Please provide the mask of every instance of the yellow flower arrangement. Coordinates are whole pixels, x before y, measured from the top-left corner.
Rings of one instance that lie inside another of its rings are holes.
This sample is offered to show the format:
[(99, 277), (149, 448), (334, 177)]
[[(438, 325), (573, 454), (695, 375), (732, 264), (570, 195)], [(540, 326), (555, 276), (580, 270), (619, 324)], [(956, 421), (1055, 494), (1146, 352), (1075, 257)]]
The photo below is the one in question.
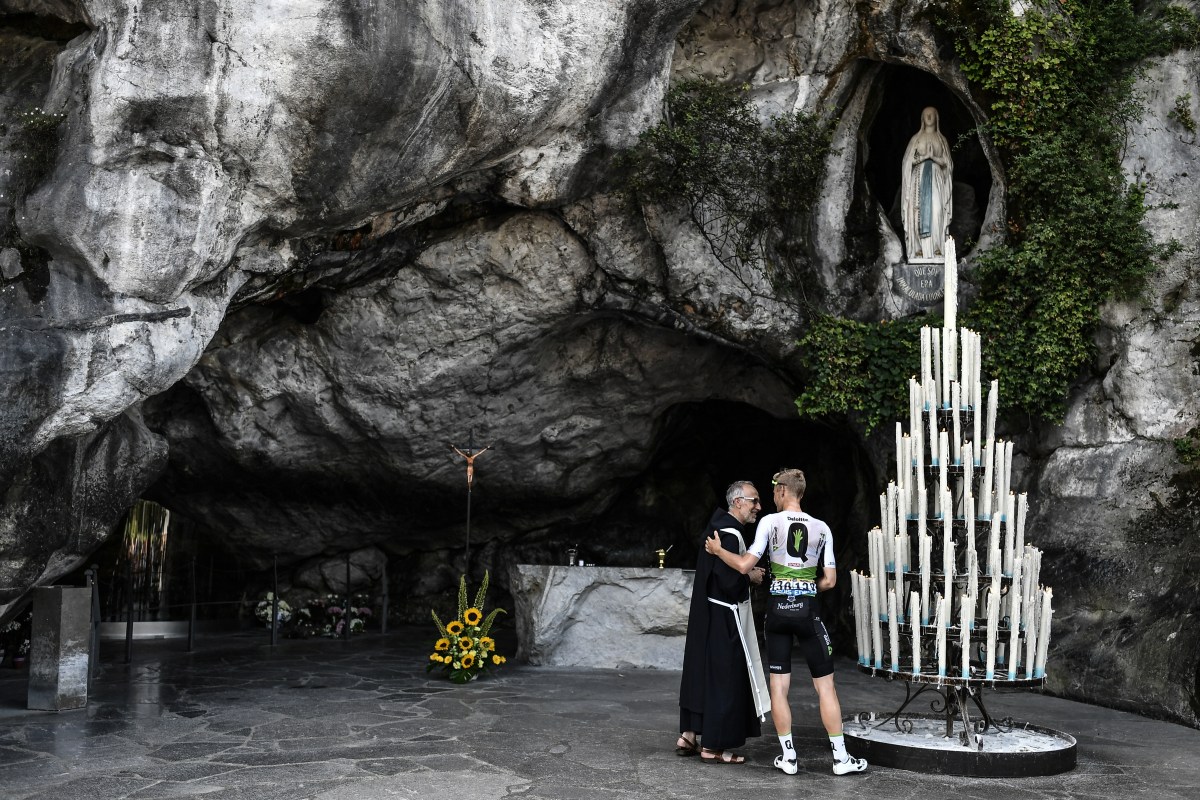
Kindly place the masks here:
[(436, 668), (445, 669), (453, 682), (464, 683), (477, 677), (480, 672), (505, 663), (505, 658), (495, 654), (495, 642), (488, 634), (498, 613), (507, 613), (498, 607), (485, 616), (482, 610), (490, 576), (486, 573), (472, 605), (467, 605), (467, 589), (465, 575), (460, 580), (458, 599), (458, 618), (443, 625), (435, 610), (430, 612), (441, 637), (436, 642), (427, 669), (431, 671)]

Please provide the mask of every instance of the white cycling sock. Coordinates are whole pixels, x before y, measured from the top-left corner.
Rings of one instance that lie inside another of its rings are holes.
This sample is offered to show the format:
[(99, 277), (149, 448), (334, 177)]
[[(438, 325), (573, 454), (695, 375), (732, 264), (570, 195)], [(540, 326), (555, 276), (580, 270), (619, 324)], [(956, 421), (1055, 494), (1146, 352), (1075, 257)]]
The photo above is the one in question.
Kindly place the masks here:
[(834, 760), (837, 761), (844, 761), (848, 759), (849, 755), (845, 747), (843, 734), (829, 735), (830, 742)]
[(792, 735), (790, 732), (786, 734), (777, 734), (778, 736), (784, 760), (796, 760), (796, 756), (792, 739)]

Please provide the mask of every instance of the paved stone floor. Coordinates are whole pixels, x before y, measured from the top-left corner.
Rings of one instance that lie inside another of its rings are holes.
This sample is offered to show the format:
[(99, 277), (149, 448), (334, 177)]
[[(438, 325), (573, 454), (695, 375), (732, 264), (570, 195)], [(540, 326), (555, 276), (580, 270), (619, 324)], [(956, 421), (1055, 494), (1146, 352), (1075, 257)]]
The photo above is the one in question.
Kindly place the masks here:
[[(745, 749), (751, 764), (719, 768), (673, 755), (679, 672), (642, 670), (575, 670), (506, 665), (498, 673), (462, 687), (425, 674), (427, 630), (405, 629), (350, 641), (284, 641), (272, 651), (260, 635), (238, 634), (200, 641), (191, 655), (180, 641), (139, 643), (132, 665), (123, 664), (123, 642), (104, 645), (104, 666), (86, 710), (56, 713), (24, 711), (25, 677), (13, 669), (0, 676), (0, 797), (5, 800), (95, 798), (319, 798), (323, 800), (546, 798), (806, 797), (905, 800), (1052, 798), (1200, 798), (1200, 731), (1028, 692), (989, 697), (989, 710), (1070, 733), (1078, 739), (1078, 767), (1061, 776), (1025, 779), (970, 779), (874, 767), (862, 775), (833, 777), (810, 685), (793, 686), (801, 773), (788, 777), (769, 766), (777, 750), (773, 736), (752, 740)], [(903, 696), (903, 687), (861, 675), (850, 662), (838, 667), (843, 711), (894, 710)]]

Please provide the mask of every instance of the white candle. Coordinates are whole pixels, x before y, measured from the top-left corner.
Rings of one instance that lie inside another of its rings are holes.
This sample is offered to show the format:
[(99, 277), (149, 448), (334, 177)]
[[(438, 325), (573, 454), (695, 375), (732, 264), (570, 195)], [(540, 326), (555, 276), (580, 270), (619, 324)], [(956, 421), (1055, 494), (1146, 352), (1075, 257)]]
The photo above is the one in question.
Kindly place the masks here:
[(891, 539), (893, 551), (893, 567), (894, 580), (901, 586), (904, 579), (904, 546), (903, 535), (898, 534)]
[(966, 526), (966, 547), (969, 553), (976, 550), (975, 535), (975, 501), (973, 496), (968, 492), (964, 499), (964, 519)]
[(943, 246), (943, 251), (945, 255), (944, 278), (944, 325), (951, 330), (955, 329), (957, 325), (957, 299), (958, 283), (956, 249), (953, 237), (947, 236)]
[(864, 617), (862, 613), (862, 591), (860, 586), (859, 575), (857, 571), (851, 571), (853, 614), (855, 622), (856, 646), (858, 653), (858, 660), (860, 665), (865, 663), (864, 657), (863, 634), (865, 630)]
[(954, 578), (954, 564), (955, 554), (953, 540), (953, 509), (949, 507), (950, 501), (950, 494), (948, 490), (943, 490), (943, 499), (950, 511), (943, 521), (943, 562), (942, 566), (944, 585), (943, 593), (944, 597), (950, 597)]
[(898, 611), (896, 593), (894, 590), (889, 590), (888, 595), (889, 625), (889, 643), (891, 659), (891, 671), (895, 672), (899, 672), (899, 638), (897, 618)]
[(938, 418), (938, 414), (936, 409), (928, 412), (928, 441), (930, 452), (930, 459), (928, 463), (934, 466), (938, 464), (939, 454), (939, 442), (937, 422)]
[(1009, 615), (1010, 627), (1008, 653), (1008, 674), (1009, 680), (1016, 680), (1018, 664), (1020, 653), (1020, 630), (1021, 598), (1020, 591), (1010, 590), (1011, 606)]
[(897, 485), (893, 482), (889, 482), (885, 492), (884, 503), (883, 516), (885, 520), (885, 532), (889, 537), (893, 536), (897, 533), (895, 522), (896, 518), (896, 514), (895, 510), (897, 501), (898, 489)]
[(986, 438), (987, 444), (992, 444), (995, 440), (995, 426), (997, 413), (998, 399), (998, 380), (993, 380), (990, 385), (988, 397)]
[(921, 364), (922, 410), (928, 410), (928, 388), (929, 382), (932, 378), (932, 328), (924, 325), (920, 331)]
[(932, 328), (931, 333), (933, 376), (933, 389), (935, 394), (933, 408), (940, 409), (944, 402), (941, 394), (942, 382), (942, 350), (941, 333), (940, 329)]
[[(989, 555), (989, 573), (991, 580), (990, 592), (994, 595), (999, 596), (1001, 588), (1002, 570), (1001, 551), (999, 541), (996, 541)], [(999, 514), (993, 515), (993, 529), (998, 535), (999, 519)]]
[(1004, 441), (999, 441), (993, 449), (994, 469), (994, 510), (1003, 515), (1005, 511), (1004, 501), (1007, 495), (1006, 476), (1004, 468), (1004, 457), (1005, 445)]
[(1023, 598), (1023, 589), (1022, 584), (1024, 559), (1018, 556), (1014, 561), (1011, 586), (1008, 595), (1008, 614), (1014, 625), (1019, 625), (1020, 619), (1019, 615)]
[[(982, 388), (982, 337), (977, 334), (973, 337), (974, 350), (972, 382), (975, 385), (972, 392), (974, 400), (974, 408), (978, 416), (981, 421), (984, 410)], [(978, 440), (982, 443), (982, 438)]]
[[(1014, 551), (1015, 539), (1015, 521), (1012, 515), (1006, 514), (1003, 520), (1003, 570), (1005, 575), (1012, 575), (1015, 555)], [(1012, 494), (1009, 494), (1006, 503), (1006, 508), (1011, 507)]]
[[(981, 437), (983, 410), (981, 399), (981, 387), (979, 377), (979, 365), (977, 360), (973, 365), (974, 373), (972, 395), (972, 412), (974, 452), (978, 458), (983, 441)], [(975, 337), (974, 346), (978, 355), (980, 345), (979, 338)], [(979, 465), (978, 459), (975, 465)]]
[(951, 386), (953, 382), (956, 363), (956, 332), (949, 329), (943, 329), (941, 337), (942, 347), (942, 365), (941, 390), (942, 404), (944, 408), (949, 408), (952, 404)]
[(988, 541), (988, 569), (987, 574), (991, 577), (993, 569), (993, 559), (992, 555), (993, 551), (999, 552), (1000, 514), (997, 512), (992, 515)]
[[(963, 468), (964, 466), (964, 484), (966, 493), (973, 495), (975, 491), (974, 486), (974, 462), (975, 458), (974, 453), (974, 442), (968, 441), (964, 443)], [(969, 516), (964, 512), (964, 517)]]
[(994, 465), (991, 453), (994, 448), (989, 444), (984, 444), (982, 452), (982, 457), (984, 468), (984, 479), (979, 495), (979, 513), (981, 519), (990, 519), (991, 513)]
[(886, 566), (887, 552), (886, 538), (883, 532), (879, 531), (876, 538), (876, 546), (878, 555), (879, 571), (877, 575), (877, 592), (879, 596), (879, 606), (881, 614), (881, 620), (888, 621), (888, 611), (886, 605), (887, 577)]
[(919, 618), (921, 625), (929, 625), (929, 591), (931, 571), (931, 551), (932, 537), (928, 535), (923, 535), (920, 541), (920, 558), (921, 582), (920, 601), (918, 605), (919, 615), (913, 617), (914, 622)]
[(918, 471), (917, 478), (917, 533), (918, 537), (924, 535), (926, 526), (928, 496), (927, 496), (924, 478), (924, 467)]
[[(912, 633), (912, 642), (913, 658), (912, 673), (915, 675), (920, 674), (921, 670), (920, 642), (921, 630), (921, 626), (914, 622), (911, 627)], [(915, 606), (920, 606), (920, 599), (915, 591), (910, 595), (910, 603)]]
[(961, 400), (960, 384), (956, 382), (951, 384), (952, 410), (952, 440), (955, 448), (954, 457), (954, 465), (962, 465), (962, 444), (960, 404)]
[[(967, 592), (973, 602), (977, 602), (978, 594), (978, 555), (972, 546), (967, 552), (968, 566), (968, 573)], [(970, 626), (973, 630), (974, 624), (974, 619), (976, 607), (973, 604), (970, 610)]]
[(946, 675), (946, 637), (947, 609), (948, 599), (939, 597), (937, 605), (938, 609), (936, 620), (936, 635), (935, 646), (938, 663), (938, 676), (943, 679)]
[[(1014, 449), (1014, 442), (1008, 440), (1005, 444), (1004, 457), (1004, 469), (1005, 481), (1004, 490), (1007, 497), (1012, 491), (1012, 465)], [(1015, 511), (1015, 504), (1012, 510)]]
[(1042, 611), (1039, 623), (1039, 644), (1035, 667), (1035, 677), (1041, 678), (1045, 677), (1045, 671), (1048, 654), (1048, 646), (1051, 630), (1052, 608), (1052, 588), (1044, 588), (1042, 595)]
[[(871, 618), (872, 652), (874, 669), (882, 669), (882, 638), (880, 616), (882, 609), (877, 607)], [(872, 577), (872, 597), (877, 599), (872, 602), (878, 602), (879, 593), (877, 587), (880, 578)]]
[(941, 430), (938, 439), (939, 455), (940, 459), (939, 464), (939, 485), (945, 488), (948, 484), (948, 470), (950, 457), (949, 438), (947, 431)]
[(987, 604), (987, 640), (986, 679), (991, 681), (995, 679), (996, 647), (998, 621), (999, 599), (997, 592), (989, 590)]
[(969, 665), (970, 657), (970, 631), (973, 626), (973, 610), (975, 606), (975, 597), (971, 595), (965, 595), (960, 597), (960, 627), (961, 677), (965, 679), (970, 677)]
[(1017, 554), (1023, 554), (1025, 546), (1025, 533), (1024, 533), (1026, 518), (1028, 510), (1028, 497), (1027, 493), (1021, 493), (1017, 499), (1017, 507), (1016, 514), (1017, 518), (1015, 543), (1014, 549)]

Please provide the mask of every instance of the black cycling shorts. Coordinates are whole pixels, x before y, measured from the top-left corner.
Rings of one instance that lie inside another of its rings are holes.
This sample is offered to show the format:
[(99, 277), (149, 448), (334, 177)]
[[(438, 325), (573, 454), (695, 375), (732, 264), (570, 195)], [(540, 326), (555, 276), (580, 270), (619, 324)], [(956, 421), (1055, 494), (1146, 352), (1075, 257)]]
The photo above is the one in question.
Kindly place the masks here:
[(769, 672), (773, 674), (790, 674), (792, 670), (792, 644), (795, 637), (808, 664), (812, 678), (820, 678), (834, 673), (831, 641), (825, 626), (817, 613), (815, 596), (771, 596), (769, 600), (765, 627)]

